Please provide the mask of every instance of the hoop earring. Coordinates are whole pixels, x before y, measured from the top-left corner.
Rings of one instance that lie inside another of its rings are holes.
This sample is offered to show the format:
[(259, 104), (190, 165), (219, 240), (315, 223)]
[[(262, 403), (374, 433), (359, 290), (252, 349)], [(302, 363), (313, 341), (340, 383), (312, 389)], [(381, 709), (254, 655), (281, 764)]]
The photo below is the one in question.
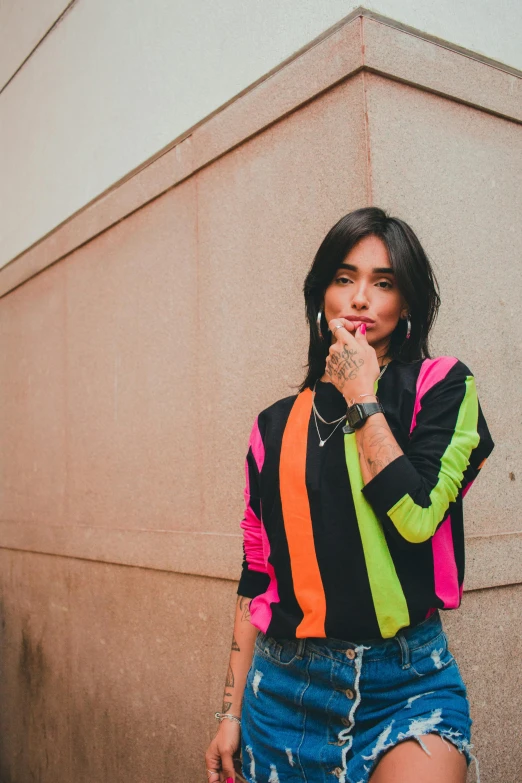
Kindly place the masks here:
[(408, 312), (407, 321), (407, 330), (405, 339), (410, 339), (411, 331), (411, 322), (410, 315)]
[(317, 320), (316, 318), (318, 333), (321, 340), (324, 340), (324, 337), (322, 333), (321, 327), (321, 323), (322, 311), (320, 310), (318, 311)]

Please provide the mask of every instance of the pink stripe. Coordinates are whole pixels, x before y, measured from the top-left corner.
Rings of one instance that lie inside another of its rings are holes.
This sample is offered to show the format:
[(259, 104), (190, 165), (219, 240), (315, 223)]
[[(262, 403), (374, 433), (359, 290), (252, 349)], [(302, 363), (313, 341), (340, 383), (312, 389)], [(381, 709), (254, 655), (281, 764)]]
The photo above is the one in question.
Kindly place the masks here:
[(473, 479), (473, 480), (469, 482), (463, 490), (462, 495), (463, 499), (473, 484), (475, 479)]
[(272, 612), (271, 603), (279, 603), (278, 587), (274, 569), (269, 560), (270, 550), (270, 546), (264, 525), (261, 523), (261, 529), (266, 570), (270, 578), (270, 582), (266, 592), (252, 599), (250, 603), (250, 611), (252, 624), (259, 628), (265, 634), (272, 619)]
[[(266, 573), (266, 570), (261, 532), (261, 521), (254, 512), (250, 504), (250, 484), (248, 460), (245, 460), (245, 488), (244, 492), (245, 514), (240, 526), (244, 532), (243, 538), (246, 557), (249, 569)], [(259, 471), (263, 467), (265, 453), (264, 446), (259, 430), (257, 417), (251, 432), (249, 443), (249, 447), (252, 451)]]
[(435, 594), (443, 601), (444, 608), (459, 608), (459, 589), (457, 569), (454, 551), (451, 523), (451, 517), (447, 516), (445, 520), (434, 535), (432, 541), (432, 546), (434, 565)]
[(253, 455), (257, 465), (259, 473), (261, 472), (264, 462), (265, 454), (265, 450), (262, 438), (259, 429), (258, 422), (258, 418), (256, 418), (251, 433), (249, 441), (249, 446), (252, 450)]
[[(248, 463), (245, 462), (246, 481), (244, 494), (245, 502), (245, 516), (240, 525), (244, 532), (244, 542), (246, 559), (250, 570), (267, 573), (271, 579), (266, 592), (252, 599), (250, 603), (250, 612), (252, 624), (265, 633), (270, 623), (272, 616), (271, 603), (279, 602), (278, 587), (274, 569), (269, 561), (270, 545), (264, 525), (254, 512), (250, 504), (250, 489)], [(252, 451), (257, 467), (260, 473), (264, 463), (265, 453), (263, 441), (259, 429), (257, 417), (249, 438), (249, 447)]]
[(267, 571), (264, 559), (261, 535), (261, 523), (248, 502), (246, 507), (244, 519), (241, 521), (240, 526), (243, 530), (243, 539), (246, 558), (249, 570), (266, 573)]
[[(473, 480), (469, 482), (463, 490), (462, 495), (463, 499), (473, 484), (475, 479), (473, 479)], [(459, 585), (459, 603), (462, 599), (463, 591), (464, 587), (464, 583), (463, 583)]]
[[(435, 593), (443, 602), (445, 608), (458, 608), (460, 601), (458, 578), (452, 534), (450, 516), (448, 516), (432, 538), (432, 548), (434, 567), (434, 575)], [(422, 406), (422, 398), (435, 384), (446, 377), (448, 373), (458, 360), (454, 357), (448, 356), (443, 356), (432, 359), (425, 359), (420, 370), (416, 386), (416, 396), (410, 431), (410, 436), (416, 424), (417, 416)]]
[(412, 420), (410, 430), (410, 435), (416, 424), (416, 419), (421, 407), (422, 398), (426, 392), (434, 386), (439, 381), (443, 379), (458, 360), (454, 357), (448, 356), (444, 356), (432, 359), (425, 359), (421, 367), (417, 381), (416, 390), (416, 396)]

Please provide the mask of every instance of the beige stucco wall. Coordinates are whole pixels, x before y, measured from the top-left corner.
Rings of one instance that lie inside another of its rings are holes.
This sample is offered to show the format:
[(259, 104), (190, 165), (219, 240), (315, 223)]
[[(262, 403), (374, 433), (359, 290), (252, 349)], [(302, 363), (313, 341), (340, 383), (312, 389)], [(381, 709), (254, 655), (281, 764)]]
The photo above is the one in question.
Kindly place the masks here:
[(486, 418), (498, 447), (467, 500), (467, 589), (462, 610), (444, 616), (469, 689), (485, 783), (514, 783), (522, 766), (518, 696), (522, 566), (522, 526), (520, 522), (520, 436), (505, 407), (520, 410), (519, 356), (521, 341), (513, 267), (521, 252), (519, 183), (521, 179), (520, 79), (431, 42), (417, 39), (372, 20), (358, 18), (228, 106), (182, 142), (0, 271), (0, 535), (2, 626), (1, 682), (0, 769), (7, 783), (36, 779), (46, 783), (204, 779), (203, 752), (215, 727), (212, 712), (219, 708), (230, 640), (235, 587), (240, 568), (243, 467), (249, 429), (257, 412), (300, 382), (307, 351), (301, 289), (305, 273), (324, 234), (341, 215), (358, 206), (375, 203), (406, 219), (417, 231), (435, 265), (442, 287), (443, 305), (434, 340), (438, 352), (455, 353), (474, 369)]
[(201, 0), (149, 0), (135, 3), (125, 0), (1, 0), (0, 11), (0, 268), (146, 161), (189, 134), (200, 123), (258, 80), (270, 79), (273, 71), (336, 30), (346, 19), (362, 13), (379, 18), (411, 35), (432, 36), (459, 50), (469, 50), (506, 70), (522, 67), (522, 4), (517, 0), (414, 0), (306, 0), (220, 0), (219, 4)]

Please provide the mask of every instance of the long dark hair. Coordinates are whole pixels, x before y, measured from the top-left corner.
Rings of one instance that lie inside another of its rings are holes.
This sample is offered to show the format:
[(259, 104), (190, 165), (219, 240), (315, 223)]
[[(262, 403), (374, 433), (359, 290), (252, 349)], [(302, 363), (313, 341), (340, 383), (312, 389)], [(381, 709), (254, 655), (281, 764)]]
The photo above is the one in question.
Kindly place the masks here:
[(330, 229), (319, 247), (304, 283), (305, 310), (310, 332), (307, 374), (299, 389), (312, 388), (316, 380), (324, 374), (326, 360), (331, 342), (327, 324), (323, 314), (321, 318), (321, 338), (318, 331), (317, 318), (326, 291), (340, 265), (357, 242), (370, 235), (380, 238), (386, 246), (390, 264), (395, 274), (395, 280), (408, 305), (411, 322), (411, 334), (409, 339), (405, 339), (407, 326), (405, 319), (400, 319), (391, 335), (387, 355), (392, 359), (408, 362), (430, 357), (428, 339), (430, 331), (435, 321), (440, 304), (439, 288), (428, 257), (415, 233), (408, 224), (396, 217), (391, 217), (382, 209), (375, 207), (368, 207), (355, 210), (345, 215)]

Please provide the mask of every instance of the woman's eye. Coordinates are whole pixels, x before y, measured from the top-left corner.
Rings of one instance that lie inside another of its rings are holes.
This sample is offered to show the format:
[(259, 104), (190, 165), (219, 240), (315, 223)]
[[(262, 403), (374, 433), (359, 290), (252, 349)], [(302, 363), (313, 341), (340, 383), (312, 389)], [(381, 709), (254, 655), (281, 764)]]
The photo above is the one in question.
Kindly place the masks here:
[(382, 286), (384, 283), (384, 287), (386, 288), (390, 288), (390, 290), (393, 286), (391, 282), (386, 280), (382, 280), (384, 281), (380, 281), (377, 285)]
[(345, 277), (338, 277), (335, 282), (337, 283), (342, 282), (351, 282), (349, 278)]

